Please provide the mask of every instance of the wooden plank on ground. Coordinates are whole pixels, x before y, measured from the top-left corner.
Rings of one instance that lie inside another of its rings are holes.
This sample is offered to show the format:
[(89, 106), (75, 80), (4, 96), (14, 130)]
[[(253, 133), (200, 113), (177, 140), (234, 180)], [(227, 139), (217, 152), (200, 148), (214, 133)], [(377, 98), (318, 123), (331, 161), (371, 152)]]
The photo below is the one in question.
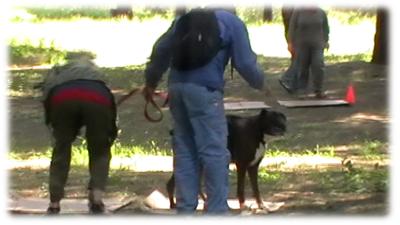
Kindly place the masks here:
[(327, 100), (278, 100), (278, 102), (279, 104), (288, 108), (303, 107), (317, 107), (336, 106), (348, 106), (349, 104), (350, 103), (345, 100), (339, 99), (331, 99)]
[(272, 108), (264, 103), (265, 102), (259, 101), (241, 101), (239, 102), (225, 102), (224, 104), (225, 110), (244, 110), (257, 109), (261, 109)]
[[(49, 203), (49, 199), (39, 198), (20, 198), (16, 199), (9, 199), (8, 211), (12, 213), (19, 214), (45, 214)], [(60, 214), (88, 214), (88, 201), (85, 199), (64, 199), (60, 202), (61, 208)], [(120, 206), (122, 203), (121, 199), (115, 198), (109, 199), (104, 199), (104, 202), (107, 208), (106, 211), (112, 211), (116, 208)]]
[[(168, 210), (169, 208), (169, 201), (167, 197), (163, 195), (160, 191), (156, 190), (154, 190), (145, 200), (145, 204), (149, 207), (154, 210)], [(286, 203), (282, 202), (269, 202), (265, 201), (263, 202), (265, 207), (264, 211), (267, 212), (272, 212), (277, 211)], [(253, 211), (256, 209), (257, 205), (255, 200), (250, 199), (245, 201), (245, 205), (249, 210)], [(233, 210), (238, 210), (240, 207), (237, 199), (228, 199), (228, 203), (229, 207)], [(203, 210), (204, 208), (204, 201), (201, 199), (199, 199), (197, 210)]]

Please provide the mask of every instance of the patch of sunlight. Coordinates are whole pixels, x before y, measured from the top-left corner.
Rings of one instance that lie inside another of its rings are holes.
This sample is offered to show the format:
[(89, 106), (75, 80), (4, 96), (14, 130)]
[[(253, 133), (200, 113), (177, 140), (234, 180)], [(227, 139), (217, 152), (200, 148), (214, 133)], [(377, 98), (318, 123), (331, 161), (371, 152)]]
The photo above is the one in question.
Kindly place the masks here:
[(24, 91), (21, 91), (11, 90), (9, 88), (7, 96), (14, 97), (26, 97), (31, 95), (32, 93)]
[[(50, 43), (54, 41), (55, 46), (60, 46), (60, 48), (69, 51), (80, 50), (94, 52), (97, 56), (95, 61), (99, 66), (106, 67), (111, 67), (131, 65), (140, 65), (146, 63), (151, 52), (153, 45), (160, 35), (166, 31), (170, 25), (171, 21), (159, 18), (142, 21), (131, 21), (127, 20), (115, 21), (95, 21), (88, 19), (83, 19), (76, 21), (69, 22), (57, 21), (51, 21), (40, 23), (17, 23), (7, 24), (5, 29), (8, 39), (30, 40), (34, 43), (40, 40)], [(346, 54), (353, 54), (369, 52), (372, 50), (375, 27), (373, 23), (369, 21), (361, 23), (357, 25), (344, 25), (332, 21), (330, 24), (330, 48), (327, 54), (339, 55)], [(287, 44), (284, 35), (284, 29), (282, 25), (278, 24), (266, 24), (261, 26), (248, 26), (251, 45), (255, 53), (270, 57), (289, 57), (290, 55), (287, 49)]]
[[(113, 157), (110, 165), (111, 169), (123, 169), (141, 172), (150, 171), (172, 171), (173, 159), (171, 156), (144, 156), (136, 155), (138, 156), (126, 157)], [(261, 167), (264, 167), (278, 165), (284, 168), (290, 168), (307, 165), (312, 167), (322, 165), (326, 166), (335, 165), (341, 165), (341, 158), (336, 157), (312, 156), (279, 156), (277, 157), (267, 157), (262, 160)], [(7, 169), (14, 169), (28, 167), (34, 169), (44, 169), (49, 167), (50, 163), (50, 159), (38, 158), (39, 159), (23, 160), (8, 159)]]
[(371, 52), (374, 46), (375, 24), (371, 21), (365, 21), (357, 25), (344, 25), (337, 21), (334, 20), (329, 22), (330, 28), (330, 35), (329, 39), (330, 47), (327, 53), (335, 55), (348, 55), (367, 52)]
[(52, 21), (32, 24), (28, 23), (15, 23), (8, 26), (8, 38), (16, 38), (22, 40), (29, 39), (34, 43), (39, 40), (43, 40), (46, 42), (54, 41), (55, 45), (68, 51), (79, 50), (89, 51), (95, 53), (97, 57), (95, 61), (99, 66), (106, 67), (112, 67), (128, 65), (137, 65), (145, 63), (151, 52), (152, 46), (157, 39), (170, 26), (170, 21), (157, 18), (141, 22), (137, 21), (95, 21), (88, 19), (82, 19), (77, 21), (71, 22)]
[[(373, 48), (374, 44), (375, 24), (369, 20), (356, 25), (344, 25), (332, 20), (330, 23), (330, 39), (329, 41), (330, 47), (326, 54), (333, 55), (350, 55), (360, 53), (371, 52)], [(290, 57), (287, 47), (286, 39), (284, 37), (284, 26), (277, 24), (266, 24), (261, 26), (249, 26), (248, 29), (252, 47), (255, 53), (266, 56), (275, 57)]]
[(312, 167), (319, 166), (328, 166), (341, 165), (342, 158), (338, 157), (331, 157), (315, 155), (313, 156), (298, 156), (294, 157), (288, 156), (282, 156), (266, 158), (263, 159), (260, 165), (262, 167), (274, 166), (279, 165), (280, 168), (293, 168), (301, 166), (308, 166)]
[[(125, 169), (139, 172), (150, 171), (172, 171), (172, 165), (173, 165), (171, 156), (146, 156), (136, 155), (138, 156), (126, 157), (112, 157), (110, 165), (110, 169)], [(49, 167), (50, 163), (50, 158), (37, 158), (35, 159), (24, 160), (12, 159), (8, 159), (7, 164), (7, 169), (29, 168), (36, 169), (45, 169)], [(87, 162), (83, 163), (82, 166), (86, 166)], [(71, 163), (73, 167), (75, 163)]]
[(225, 97), (224, 100), (224, 102), (233, 102), (244, 101), (248, 100), (248, 99), (240, 97)]
[(389, 119), (387, 116), (383, 116), (374, 114), (366, 113), (356, 113), (349, 117), (336, 120), (333, 122), (348, 123), (360, 123), (368, 121), (380, 122), (385, 123), (389, 123)]
[(173, 161), (171, 156), (141, 156), (137, 155), (139, 156), (133, 156), (129, 158), (121, 158), (113, 157), (111, 161), (111, 168), (116, 169), (122, 168), (125, 169), (139, 172), (152, 171), (162, 171), (167, 172), (172, 171)]
[(24, 160), (8, 159), (6, 168), (10, 170), (11, 169), (25, 168), (40, 169), (44, 169), (49, 167), (50, 163), (50, 159), (46, 158), (38, 158), (36, 159)]

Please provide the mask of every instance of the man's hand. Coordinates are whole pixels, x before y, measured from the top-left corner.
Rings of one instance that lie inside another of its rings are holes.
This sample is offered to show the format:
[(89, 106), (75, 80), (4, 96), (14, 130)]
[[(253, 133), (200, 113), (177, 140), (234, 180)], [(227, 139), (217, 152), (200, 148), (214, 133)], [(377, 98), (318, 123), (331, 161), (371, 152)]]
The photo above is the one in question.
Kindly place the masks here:
[(148, 86), (145, 86), (142, 91), (142, 95), (143, 95), (146, 101), (150, 101), (152, 98), (155, 90), (156, 89)]
[(329, 46), (329, 42), (325, 42), (324, 46), (324, 50), (325, 49), (329, 50), (330, 44)]
[(289, 42), (288, 45), (288, 50), (291, 54), (293, 57), (295, 54), (295, 50), (293, 44)]

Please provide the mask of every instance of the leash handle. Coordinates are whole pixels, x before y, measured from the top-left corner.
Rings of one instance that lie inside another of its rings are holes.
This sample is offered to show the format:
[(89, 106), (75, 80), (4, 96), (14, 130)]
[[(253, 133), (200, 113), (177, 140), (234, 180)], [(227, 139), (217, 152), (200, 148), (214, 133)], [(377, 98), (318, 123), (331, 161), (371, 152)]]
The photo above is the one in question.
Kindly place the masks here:
[[(147, 120), (151, 122), (160, 122), (163, 118), (163, 114), (161, 109), (154, 100), (152, 97), (149, 101), (146, 101), (144, 111), (144, 115)], [(159, 115), (159, 117), (158, 118), (154, 118), (149, 115), (148, 110), (149, 103), (158, 111)]]
[[(147, 120), (151, 122), (160, 122), (163, 118), (163, 114), (161, 109), (154, 100), (152, 97), (150, 100), (146, 100), (144, 110), (144, 115)], [(121, 105), (123, 102), (135, 94), (139, 92), (142, 92), (144, 87), (143, 86), (131, 90), (129, 93), (121, 97), (116, 103), (117, 106)], [(160, 116), (158, 118), (154, 118), (149, 115), (148, 110), (149, 103), (157, 110)], [(165, 107), (168, 103), (168, 94), (166, 93), (161, 92), (157, 91), (159, 92), (154, 92), (154, 95), (156, 95), (164, 99), (165, 99), (165, 101), (162, 106), (163, 107)]]

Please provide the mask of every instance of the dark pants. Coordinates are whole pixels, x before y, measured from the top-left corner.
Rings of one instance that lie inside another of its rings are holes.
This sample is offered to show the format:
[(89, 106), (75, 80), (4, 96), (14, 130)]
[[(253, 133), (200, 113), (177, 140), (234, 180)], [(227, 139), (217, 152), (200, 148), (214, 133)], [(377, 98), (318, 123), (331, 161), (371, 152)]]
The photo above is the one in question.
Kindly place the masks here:
[(323, 85), (325, 69), (324, 58), (324, 49), (323, 47), (308, 45), (300, 45), (296, 47), (297, 56), (299, 73), (298, 82), (298, 89), (306, 90), (308, 86), (309, 74), (310, 70), (313, 78), (313, 92), (323, 92)]
[[(50, 196), (50, 201), (55, 202), (60, 201), (64, 195), (64, 189), (68, 176), (71, 158), (71, 146), (81, 127), (86, 126), (86, 136), (89, 159), (89, 165), (90, 179), (88, 187), (90, 189), (104, 190), (106, 185), (109, 171), (109, 165), (111, 158), (111, 153), (110, 149), (116, 137), (117, 132), (116, 123), (116, 111), (113, 97), (109, 91), (102, 83), (95, 81), (78, 81), (59, 86), (52, 91), (45, 104), (49, 125), (55, 140), (50, 167), (50, 178), (49, 182)], [(72, 89), (77, 90), (77, 88), (82, 92), (71, 92)], [(105, 101), (96, 101), (100, 99)]]

